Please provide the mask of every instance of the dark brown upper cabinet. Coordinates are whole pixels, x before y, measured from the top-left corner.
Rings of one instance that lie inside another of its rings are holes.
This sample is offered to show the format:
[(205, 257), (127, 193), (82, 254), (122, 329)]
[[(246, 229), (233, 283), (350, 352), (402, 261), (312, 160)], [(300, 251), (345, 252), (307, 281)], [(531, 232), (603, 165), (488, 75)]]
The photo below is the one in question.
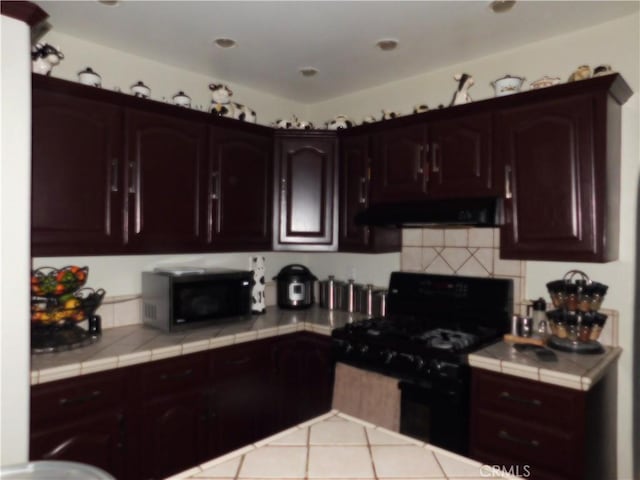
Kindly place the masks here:
[(200, 212), (203, 174), (202, 169), (205, 162), (207, 132), (205, 125), (155, 113), (127, 109), (125, 118), (127, 145), (125, 180), (127, 195), (125, 199), (125, 210), (127, 231), (126, 240), (128, 250), (143, 253), (177, 252), (202, 250), (203, 229), (200, 220)]
[(334, 132), (300, 132), (276, 132), (275, 146), (273, 250), (335, 251), (337, 247), (338, 190), (337, 185), (337, 140)]
[(492, 117), (490, 112), (468, 114), (463, 112), (456, 115), (450, 113), (444, 118), (395, 127), (383, 128), (374, 135), (373, 162), (371, 180), (371, 201), (375, 203), (414, 200), (429, 198), (474, 197), (487, 196), (499, 192), (493, 177), (492, 152)]
[(428, 124), (428, 157), (429, 173), (428, 192), (430, 197), (446, 198), (451, 197), (480, 197), (499, 193), (493, 177), (492, 150), (493, 139), (492, 132), (492, 117), (490, 112), (471, 115), (467, 115), (445, 120), (435, 121)]
[(33, 93), (32, 130), (32, 209), (31, 214), (33, 255), (86, 255), (97, 254), (107, 251), (117, 252), (122, 250), (123, 230), (121, 210), (123, 206), (123, 171), (122, 114), (117, 107), (88, 99), (70, 96), (58, 92), (39, 89), (36, 84)]
[(270, 250), (272, 240), (271, 223), (273, 169), (272, 162), (272, 136), (264, 133), (251, 133), (228, 128), (211, 127), (209, 135), (209, 152), (207, 170), (207, 215), (205, 223), (207, 231), (207, 242), (214, 245), (216, 250)]
[(632, 93), (622, 78), (616, 75), (610, 75), (547, 92), (536, 92), (540, 99), (533, 95), (529, 101), (522, 95), (513, 106), (496, 111), (496, 138), (499, 163), (504, 168), (506, 224), (501, 228), (501, 258), (536, 260), (604, 262), (618, 259), (620, 176), (620, 130), (621, 106)]
[(407, 200), (425, 198), (428, 192), (427, 184), (429, 179), (428, 174), (426, 138), (426, 126), (422, 123), (412, 125), (382, 129), (373, 136), (373, 148), (370, 199), (372, 203)]
[(354, 222), (355, 215), (369, 205), (369, 197), (371, 170), (371, 137), (367, 134), (354, 136), (343, 136), (340, 141), (339, 180), (340, 185), (339, 242), (339, 250), (347, 252), (380, 252), (399, 251), (401, 243), (401, 229), (378, 228), (358, 225)]

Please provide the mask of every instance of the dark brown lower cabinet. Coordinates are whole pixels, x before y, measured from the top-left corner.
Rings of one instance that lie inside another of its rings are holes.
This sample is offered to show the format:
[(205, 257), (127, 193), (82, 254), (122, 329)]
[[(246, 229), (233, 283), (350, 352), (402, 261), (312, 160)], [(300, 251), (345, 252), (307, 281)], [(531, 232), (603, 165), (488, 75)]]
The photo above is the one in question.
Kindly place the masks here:
[(326, 412), (330, 410), (333, 390), (334, 366), (331, 356), (330, 338), (307, 333), (289, 335), (276, 339), (272, 350), (273, 380), (275, 391), (276, 407), (274, 412), (276, 424), (273, 430), (278, 431), (297, 424), (305, 420)]
[(588, 391), (576, 390), (497, 373), (474, 369), (472, 374), (471, 425), (470, 456), (474, 459), (512, 473), (538, 480), (580, 480), (616, 478), (616, 430), (615, 368), (611, 368), (608, 374)]
[(51, 459), (83, 462), (100, 467), (121, 480), (151, 480), (162, 479), (327, 411), (331, 408), (333, 380), (333, 364), (330, 351), (330, 338), (307, 332), (301, 332), (284, 336), (248, 342), (222, 348), (34, 386), (31, 393), (31, 419), (30, 460)]
[(76, 461), (91, 464), (108, 472), (118, 479), (124, 478), (124, 472), (126, 448), (126, 427), (124, 415), (118, 411), (96, 415), (74, 421), (62, 423), (51, 428), (44, 428), (32, 431), (30, 439), (30, 455), (31, 459)]

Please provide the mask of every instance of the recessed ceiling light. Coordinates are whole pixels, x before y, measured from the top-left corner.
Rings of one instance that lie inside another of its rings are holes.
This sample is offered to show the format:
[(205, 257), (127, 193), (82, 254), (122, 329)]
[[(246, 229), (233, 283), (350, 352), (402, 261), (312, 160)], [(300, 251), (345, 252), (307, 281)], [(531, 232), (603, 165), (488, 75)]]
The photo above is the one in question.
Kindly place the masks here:
[(217, 38), (213, 41), (218, 47), (223, 48), (229, 48), (233, 47), (237, 45), (236, 41), (230, 38), (222, 37), (221, 38)]
[(121, 0), (98, 0), (99, 3), (106, 6), (115, 6), (119, 5), (120, 1)]
[(398, 45), (398, 41), (394, 39), (380, 39), (376, 44), (376, 46), (380, 49), (384, 51), (390, 51), (396, 49)]
[(516, 2), (516, 0), (494, 0), (489, 5), (491, 10), (495, 13), (503, 13), (508, 11), (512, 9)]
[(318, 69), (317, 69), (313, 67), (304, 67), (299, 70), (301, 74), (305, 77), (310, 77), (314, 76), (318, 73)]

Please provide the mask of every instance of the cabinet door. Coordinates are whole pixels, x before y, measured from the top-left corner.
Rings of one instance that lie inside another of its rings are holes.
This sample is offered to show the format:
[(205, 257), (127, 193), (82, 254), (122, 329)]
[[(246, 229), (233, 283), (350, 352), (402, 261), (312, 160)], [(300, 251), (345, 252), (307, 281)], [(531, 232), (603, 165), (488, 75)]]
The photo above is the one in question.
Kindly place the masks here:
[(434, 197), (478, 197), (496, 194), (497, 190), (493, 179), (492, 156), (492, 114), (477, 114), (449, 120), (444, 120), (430, 123), (428, 127), (430, 147), (429, 151), (430, 161), (429, 196)]
[(274, 377), (273, 382), (277, 387), (276, 416), (279, 430), (292, 426), (326, 412), (330, 410), (333, 390), (334, 364), (331, 355), (330, 338), (315, 335), (293, 334), (279, 339), (275, 342), (272, 352), (273, 373)]
[(95, 416), (82, 418), (76, 421), (70, 421), (62, 423), (57, 427), (37, 430), (32, 430), (29, 443), (30, 452), (29, 456), (31, 460), (61, 460), (81, 462), (101, 468), (119, 479), (124, 478), (125, 430), (124, 415), (118, 412), (112, 412)]
[(141, 478), (158, 480), (194, 466), (205, 460), (205, 450), (207, 443), (208, 418), (205, 398), (200, 391), (172, 395), (161, 400), (145, 403), (142, 412), (140, 441), (144, 443), (141, 454)]
[(426, 162), (426, 127), (422, 124), (394, 128), (382, 131), (374, 137), (371, 198), (372, 203), (407, 200), (424, 198), (427, 194), (428, 172)]
[(369, 175), (369, 136), (364, 136), (342, 138), (340, 152), (340, 199), (339, 232), (339, 244), (340, 250), (349, 249), (366, 249), (369, 243), (370, 227), (357, 225), (353, 222), (355, 215), (368, 206)]
[(337, 250), (337, 199), (336, 139), (333, 135), (313, 133), (301, 133), (289, 136), (282, 136), (276, 140), (276, 156), (277, 166), (274, 187), (276, 191), (274, 206), (274, 250)]
[(603, 222), (596, 214), (597, 207), (593, 136), (594, 106), (592, 96), (582, 96), (508, 109), (497, 113), (497, 136), (505, 172), (505, 203), (506, 223), (501, 230), (501, 257), (537, 260), (594, 261), (602, 254), (598, 237), (604, 232), (596, 227)]
[(210, 147), (207, 177), (209, 181), (207, 189), (207, 242), (212, 244), (218, 249), (248, 250), (269, 249), (271, 244), (272, 168), (272, 139), (268, 136), (248, 133), (220, 128), (210, 128)]
[(128, 192), (126, 205), (128, 250), (147, 253), (158, 252), (182, 252), (198, 250), (204, 245), (200, 211), (203, 175), (206, 147), (206, 130), (204, 124), (195, 123), (169, 116), (133, 110), (126, 110), (127, 157), (126, 182)]
[(32, 254), (36, 256), (61, 255), (85, 255), (111, 253), (122, 251), (122, 163), (123, 149), (121, 130), (122, 125), (121, 110), (114, 106), (58, 93), (33, 89), (32, 131)]
[(232, 346), (212, 351), (210, 369), (212, 376), (213, 393), (211, 397), (212, 405), (211, 410), (215, 416), (215, 441), (213, 454), (218, 455), (254, 442), (272, 432), (268, 428), (271, 410), (271, 386), (268, 380), (268, 357), (270, 340), (265, 340)]
[(394, 228), (381, 228), (356, 225), (354, 221), (355, 214), (369, 205), (369, 194), (371, 173), (370, 156), (371, 152), (369, 135), (351, 137), (343, 137), (340, 142), (340, 203), (339, 226), (339, 250), (347, 252), (384, 252), (399, 251), (401, 243), (401, 230)]

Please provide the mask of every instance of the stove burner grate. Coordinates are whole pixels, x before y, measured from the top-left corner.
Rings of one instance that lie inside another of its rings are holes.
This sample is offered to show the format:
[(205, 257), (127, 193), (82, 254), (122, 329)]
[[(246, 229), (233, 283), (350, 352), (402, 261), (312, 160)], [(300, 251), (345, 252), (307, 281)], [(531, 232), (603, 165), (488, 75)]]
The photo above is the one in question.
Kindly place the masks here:
[(433, 349), (455, 351), (462, 350), (471, 346), (478, 342), (478, 337), (473, 334), (461, 331), (440, 328), (436, 328), (422, 333), (413, 337), (414, 340), (424, 342), (425, 346)]

